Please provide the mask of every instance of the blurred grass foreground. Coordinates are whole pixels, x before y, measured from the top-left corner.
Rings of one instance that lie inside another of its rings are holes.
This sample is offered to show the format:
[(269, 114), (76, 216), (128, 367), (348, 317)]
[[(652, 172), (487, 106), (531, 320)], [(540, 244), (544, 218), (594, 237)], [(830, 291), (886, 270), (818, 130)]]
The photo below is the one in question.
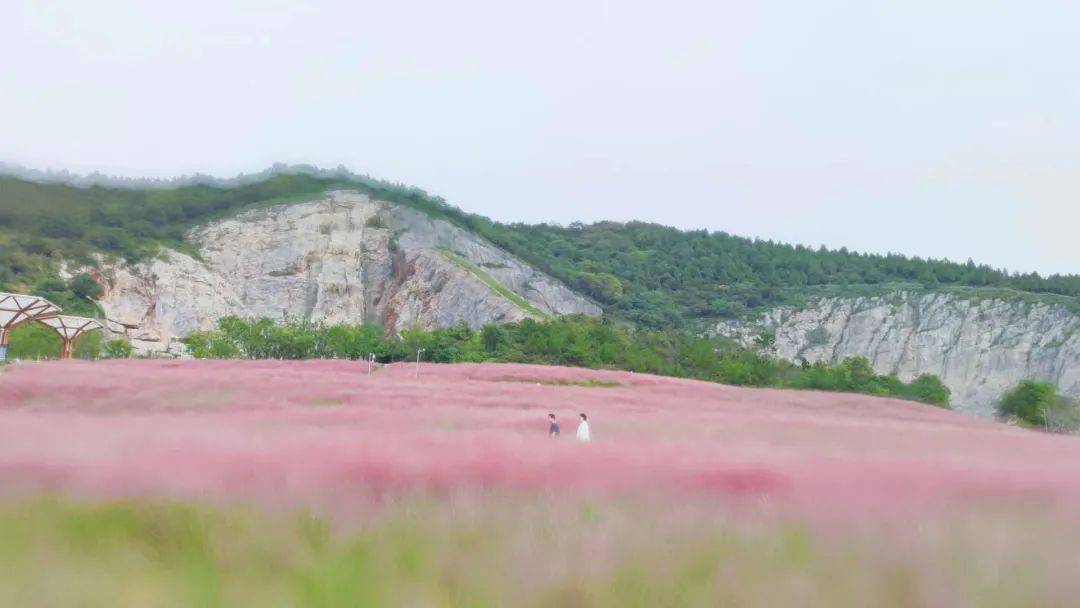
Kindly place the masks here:
[(79, 502), (50, 498), (25, 498), (0, 505), (0, 595), (8, 606), (760, 606), (1073, 606), (1080, 590), (1072, 555), (1080, 537), (1073, 518), (1020, 508), (978, 513), (942, 513), (913, 521), (855, 524), (790, 524), (781, 517), (720, 516), (714, 505), (650, 505), (605, 498), (600, 500), (474, 495), (454, 498), (399, 498), (361, 515), (336, 516), (160, 501)]

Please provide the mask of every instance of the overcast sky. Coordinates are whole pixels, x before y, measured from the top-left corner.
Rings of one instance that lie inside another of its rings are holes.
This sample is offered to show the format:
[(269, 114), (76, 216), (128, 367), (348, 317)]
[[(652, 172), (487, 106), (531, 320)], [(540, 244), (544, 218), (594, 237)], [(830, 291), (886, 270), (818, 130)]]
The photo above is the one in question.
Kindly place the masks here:
[(335, 166), (419, 186), (465, 209), (506, 221), (643, 220), (800, 243), (978, 261), (1013, 270), (1080, 273), (1080, 3), (1065, 1), (930, 0), (566, 1), (303, 2), (295, 0), (149, 2), (4, 0), (0, 2), (0, 159), (34, 168), (162, 177), (199, 172), (227, 176), (264, 169), (274, 161)]

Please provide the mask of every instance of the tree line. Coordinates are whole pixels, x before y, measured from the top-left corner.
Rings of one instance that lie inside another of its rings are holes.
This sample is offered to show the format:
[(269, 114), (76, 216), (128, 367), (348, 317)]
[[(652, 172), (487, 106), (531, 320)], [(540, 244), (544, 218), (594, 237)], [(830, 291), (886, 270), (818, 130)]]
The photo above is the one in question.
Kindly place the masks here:
[(432, 330), (418, 328), (403, 330), (400, 336), (387, 336), (380, 326), (372, 324), (327, 326), (305, 322), (276, 323), (269, 318), (249, 319), (226, 317), (219, 320), (217, 330), (191, 333), (184, 340), (191, 354), (198, 358), (303, 359), (364, 359), (373, 354), (379, 362), (413, 360), (419, 351), (421, 360), (446, 363), (469, 362), (506, 362), (561, 365), (623, 370), (705, 380), (737, 385), (853, 392), (910, 399), (948, 408), (949, 390), (936, 376), (927, 374), (905, 384), (894, 376), (876, 374), (866, 358), (850, 357), (838, 365), (795, 363), (744, 348), (727, 339), (701, 337), (685, 331), (636, 330), (625, 324), (580, 315), (541, 321), (527, 319), (514, 324), (486, 325), (477, 331), (464, 326)]

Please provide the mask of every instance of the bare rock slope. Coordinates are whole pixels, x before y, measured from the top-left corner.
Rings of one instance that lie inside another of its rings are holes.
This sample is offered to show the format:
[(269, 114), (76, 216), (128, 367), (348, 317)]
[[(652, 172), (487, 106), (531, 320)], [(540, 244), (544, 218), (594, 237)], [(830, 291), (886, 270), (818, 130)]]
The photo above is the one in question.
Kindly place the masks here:
[(1003, 298), (977, 298), (947, 293), (920, 293), (901, 291), (889, 295), (857, 298), (825, 298), (803, 309), (779, 308), (766, 313), (757, 324), (723, 324), (716, 332), (739, 338), (745, 344), (751, 344), (762, 331), (775, 332), (775, 351), (780, 357), (837, 363), (850, 356), (868, 356), (878, 373), (894, 374), (907, 381), (925, 372), (938, 375), (951, 388), (953, 408), (989, 417), (993, 411), (993, 405), (1003, 392), (1025, 378), (1054, 382), (1066, 395), (1080, 397), (1080, 317), (1062, 304)]
[(191, 331), (212, 329), (220, 316), (230, 315), (338, 323), (378, 322), (395, 332), (414, 326), (429, 328), (466, 324), (475, 329), (484, 324), (575, 313), (599, 315), (600, 308), (553, 279), (470, 232), (409, 207), (378, 201), (353, 191), (335, 191), (315, 200), (260, 208), (195, 229), (189, 237), (200, 249), (199, 259), (170, 249), (153, 261), (104, 268), (101, 279), (107, 290), (100, 301), (111, 331), (127, 335), (141, 354), (177, 354), (182, 351), (179, 339)]

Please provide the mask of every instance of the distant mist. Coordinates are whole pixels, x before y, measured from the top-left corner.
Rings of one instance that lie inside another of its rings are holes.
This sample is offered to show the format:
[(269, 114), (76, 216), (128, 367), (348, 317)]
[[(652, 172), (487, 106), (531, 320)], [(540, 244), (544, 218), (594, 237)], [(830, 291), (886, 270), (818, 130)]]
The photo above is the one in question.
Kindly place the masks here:
[(198, 185), (225, 188), (241, 186), (263, 181), (277, 175), (305, 175), (318, 178), (341, 180), (377, 188), (389, 188), (427, 195), (424, 190), (408, 185), (378, 179), (365, 174), (358, 174), (341, 165), (333, 169), (324, 169), (312, 165), (276, 163), (267, 169), (256, 173), (241, 174), (230, 178), (223, 178), (201, 173), (171, 178), (137, 178), (109, 175), (98, 172), (82, 175), (65, 170), (47, 170), (33, 169), (17, 164), (0, 161), (0, 176), (13, 177), (42, 184), (60, 184), (82, 188), (87, 188), (96, 186), (137, 190), (152, 189), (168, 189)]

